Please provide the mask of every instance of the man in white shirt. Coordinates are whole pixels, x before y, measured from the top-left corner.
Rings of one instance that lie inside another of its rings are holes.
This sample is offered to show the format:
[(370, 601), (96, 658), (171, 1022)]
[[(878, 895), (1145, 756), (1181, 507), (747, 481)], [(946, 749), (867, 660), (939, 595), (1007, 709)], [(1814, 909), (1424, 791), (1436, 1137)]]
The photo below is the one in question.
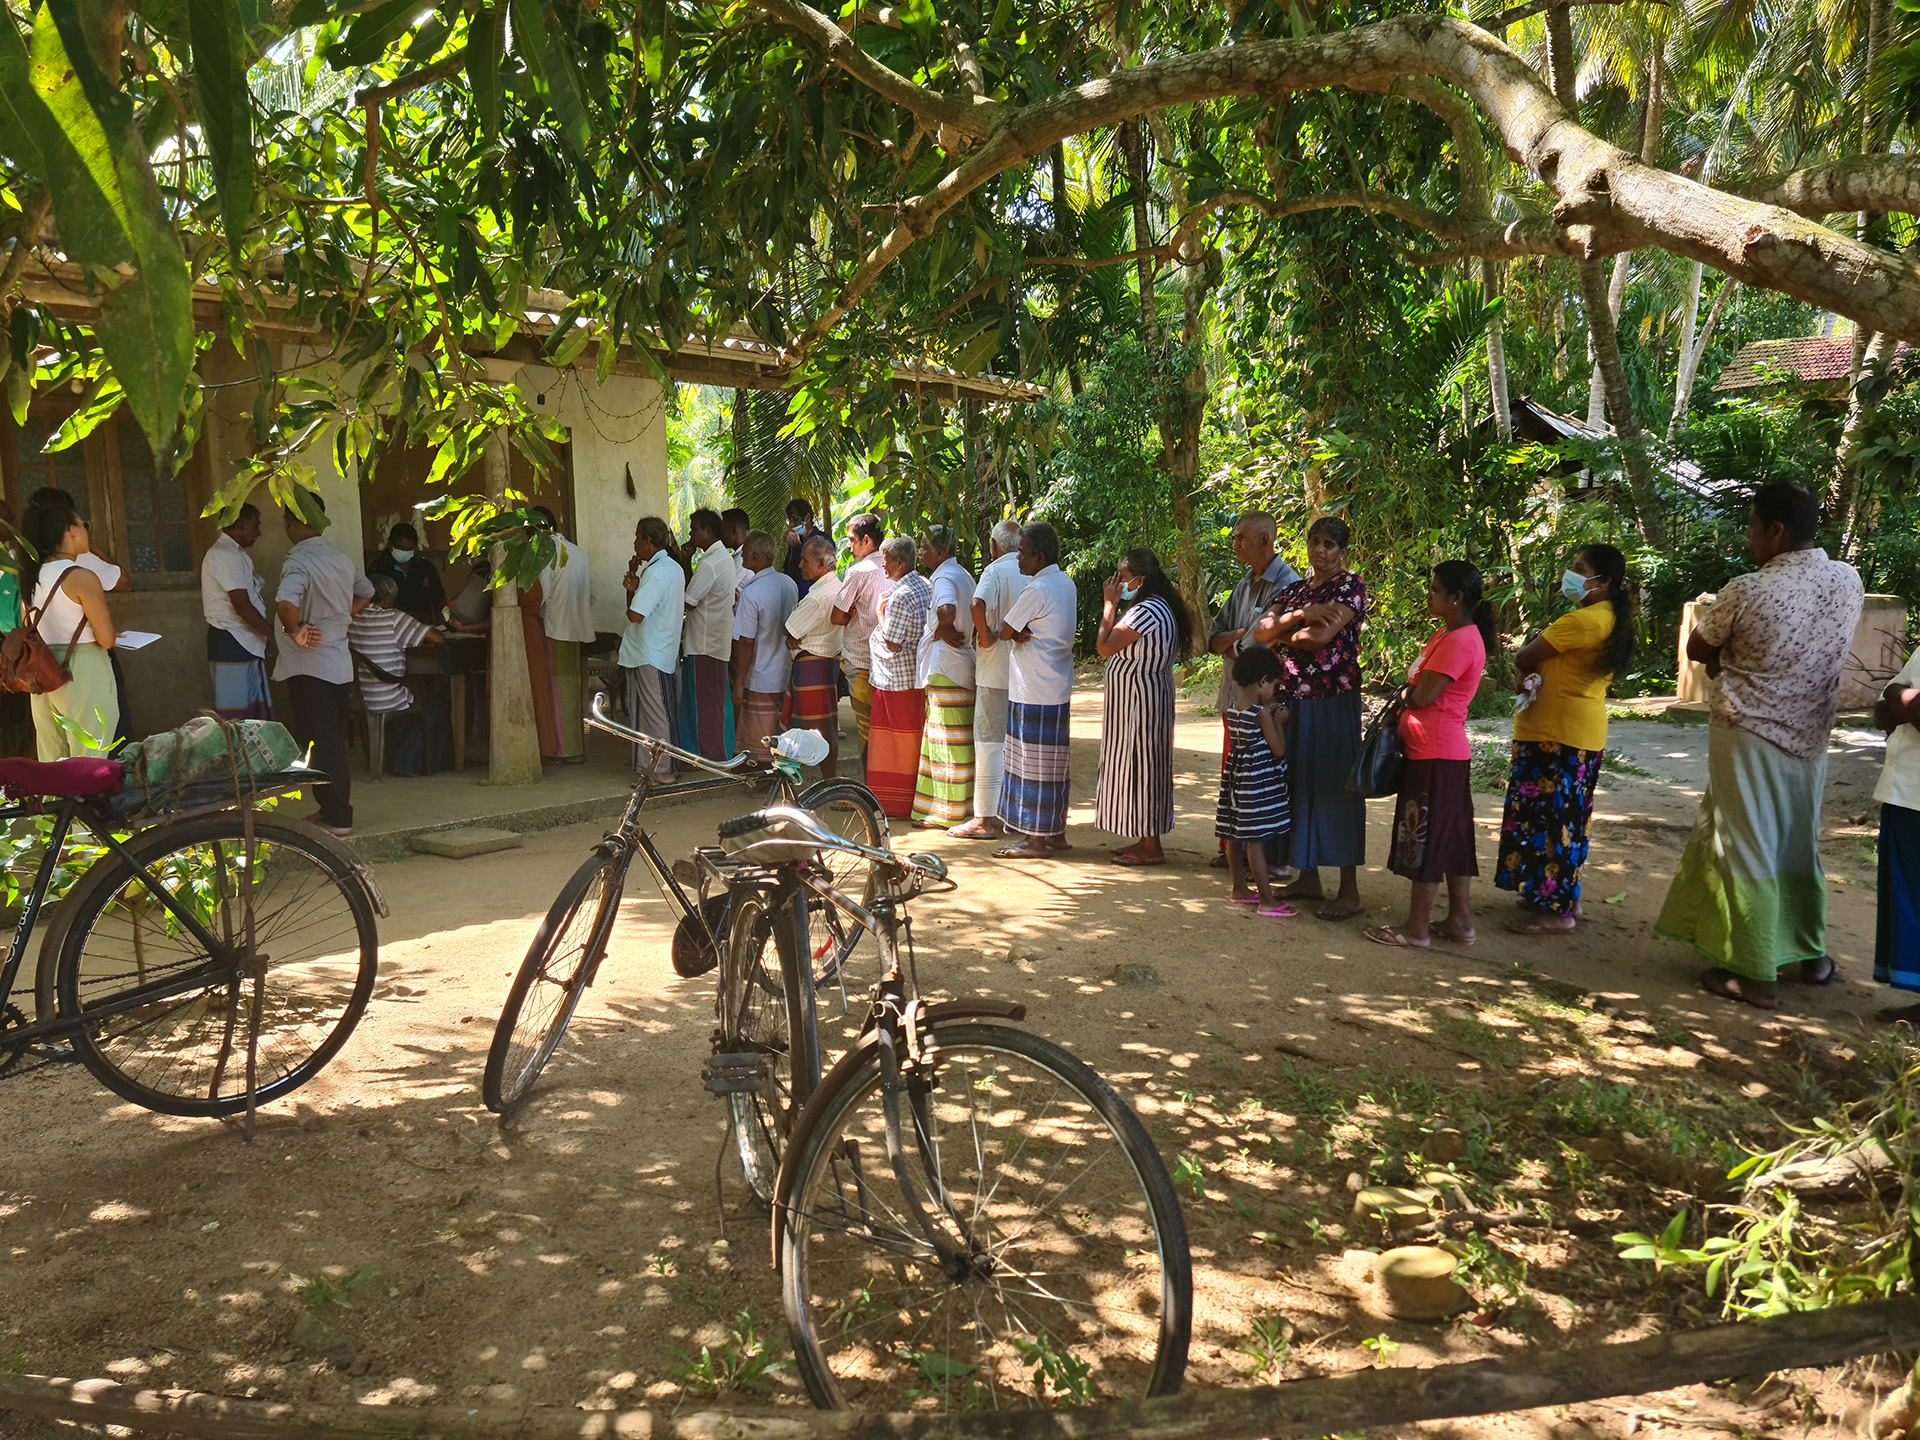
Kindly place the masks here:
[(992, 853), (1001, 858), (1040, 859), (1070, 847), (1065, 837), (1069, 782), (1069, 717), (1073, 672), (1073, 647), (1077, 629), (1077, 594), (1073, 581), (1058, 568), (1059, 538), (1051, 525), (1038, 522), (1021, 527), (1017, 563), (1030, 583), (1001, 619), (1000, 640), (1013, 646), (1009, 659), (1009, 702), (1004, 781), (998, 812), (1004, 827), (1022, 838)]
[(751, 518), (746, 510), (738, 508), (728, 508), (722, 514), (722, 537), (734, 563), (735, 585), (736, 594), (748, 581), (750, 574), (744, 562), (744, 541), (751, 528)]
[(532, 589), (538, 592), (539, 618), (544, 641), (542, 654), (529, 653), (529, 665), (542, 757), (577, 764), (585, 762), (582, 644), (596, 639), (592, 619), (593, 588), (586, 550), (560, 534), (551, 510), (536, 506), (533, 511), (552, 529), (556, 550), (555, 562), (542, 570)]
[(728, 668), (732, 653), (732, 628), (737, 581), (735, 561), (722, 538), (723, 520), (713, 509), (696, 509), (690, 520), (689, 548), (694, 552), (694, 566), (684, 590), (685, 618), (679, 716), (682, 748), (694, 750), (716, 762), (730, 758), (731, 702)]
[[(673, 536), (664, 519), (648, 515), (636, 527), (634, 561), (625, 579), (627, 624), (617, 657), (625, 680), (629, 717), (634, 730), (677, 744), (675, 723), (677, 711), (675, 677), (686, 614), (685, 575), (672, 552)], [(655, 783), (669, 784), (678, 779), (671, 756), (662, 753), (651, 770)], [(636, 744), (632, 763), (637, 772), (648, 752)]]
[(974, 783), (973, 723), (975, 662), (972, 646), (974, 579), (954, 556), (954, 537), (949, 526), (931, 525), (919, 545), (919, 563), (928, 573), (931, 596), (919, 647), (918, 679), (928, 698), (912, 817), (918, 825), (946, 830), (970, 818)]
[(976, 647), (973, 741), (976, 767), (971, 820), (948, 831), (951, 836), (968, 839), (995, 839), (1005, 833), (998, 815), (1007, 722), (1010, 646), (997, 638), (1005, 615), (1029, 583), (1019, 567), (1018, 546), (1021, 526), (1011, 518), (999, 521), (992, 530), (993, 559), (982, 571), (971, 602), (972, 633)]
[(207, 623), (207, 653), (215, 714), (224, 720), (274, 719), (264, 660), (272, 630), (264, 614), (264, 588), (248, 553), (262, 531), (258, 507), (246, 502), (208, 549), (201, 565), (202, 612)]
[(914, 571), (916, 548), (911, 537), (895, 535), (882, 542), (881, 555), (891, 587), (880, 601), (878, 623), (870, 635), (872, 712), (864, 781), (890, 819), (908, 819), (913, 812), (925, 715), (925, 690), (919, 685), (920, 647), (932, 601), (931, 585)]
[(878, 516), (864, 512), (848, 521), (848, 550), (855, 559), (843, 578), (844, 582), (832, 616), (834, 623), (844, 627), (842, 659), (858, 729), (863, 758), (870, 738), (872, 699), (870, 636), (878, 622), (880, 601), (892, 586), (879, 553), (884, 531)]
[(843, 630), (832, 621), (832, 612), (843, 584), (836, 574), (836, 547), (830, 537), (818, 530), (802, 543), (798, 568), (808, 587), (786, 623), (787, 644), (794, 657), (790, 686), (792, 725), (819, 730), (829, 747), (820, 768), (823, 777), (836, 777), (839, 742), (839, 706), (838, 679)]
[(764, 738), (779, 731), (792, 660), (785, 640), (785, 626), (798, 602), (796, 582), (773, 567), (776, 552), (773, 538), (764, 531), (749, 531), (742, 548), (743, 560), (750, 573), (747, 583), (739, 589), (734, 622), (733, 695), (738, 724), (737, 742), (764, 763), (772, 758)]

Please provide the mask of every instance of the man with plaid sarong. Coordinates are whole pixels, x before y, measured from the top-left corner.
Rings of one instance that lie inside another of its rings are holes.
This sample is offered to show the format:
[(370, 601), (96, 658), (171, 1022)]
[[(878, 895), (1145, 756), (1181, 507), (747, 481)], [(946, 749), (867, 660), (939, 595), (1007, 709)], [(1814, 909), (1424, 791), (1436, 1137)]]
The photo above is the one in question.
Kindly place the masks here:
[(800, 546), (799, 569), (809, 587), (786, 622), (787, 645), (793, 656), (790, 696), (790, 724), (818, 731), (827, 742), (827, 753), (819, 768), (823, 777), (836, 777), (839, 745), (839, 705), (838, 682), (843, 629), (832, 622), (832, 612), (843, 584), (835, 573), (836, 548), (830, 536), (816, 530)]
[(931, 600), (919, 648), (919, 681), (927, 696), (927, 713), (920, 752), (913, 820), (923, 827), (948, 829), (971, 818), (974, 780), (974, 658), (971, 646), (974, 579), (953, 555), (954, 541), (950, 527), (933, 524), (919, 547), (919, 562), (929, 573)]
[(1058, 535), (1048, 523), (1033, 523), (1021, 528), (1018, 565), (1030, 582), (1002, 620), (1001, 640), (1012, 644), (1004, 779), (998, 814), (1005, 828), (1020, 838), (994, 852), (999, 858), (1038, 859), (1071, 848), (1065, 837), (1069, 784), (1069, 729), (1074, 639), (1077, 628), (1077, 594), (1072, 581), (1058, 568)]

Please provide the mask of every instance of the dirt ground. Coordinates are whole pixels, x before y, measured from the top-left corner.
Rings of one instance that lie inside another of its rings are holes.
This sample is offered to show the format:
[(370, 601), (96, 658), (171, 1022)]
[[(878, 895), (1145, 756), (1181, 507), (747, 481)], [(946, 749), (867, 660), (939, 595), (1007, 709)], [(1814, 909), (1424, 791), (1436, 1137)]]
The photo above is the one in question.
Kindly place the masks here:
[[(1597, 815), (1584, 930), (1571, 938), (1522, 940), (1500, 930), (1512, 902), (1480, 882), (1480, 943), (1416, 955), (1368, 945), (1357, 922), (1267, 921), (1226, 903), (1224, 874), (1209, 869), (1220, 722), (1184, 702), (1177, 739), (1180, 816), (1165, 870), (1121, 869), (1091, 820), (1100, 713), (1097, 682), (1076, 694), (1072, 853), (1019, 867), (938, 834), (901, 841), (948, 857), (961, 888), (915, 909), (920, 975), (927, 990), (1022, 999), (1033, 1028), (1075, 1048), (1130, 1096), (1180, 1175), (1197, 1274), (1191, 1383), (1223, 1385), (1590, 1343), (1713, 1318), (1696, 1276), (1654, 1284), (1614, 1257), (1613, 1231), (1658, 1225), (1697, 1189), (1698, 1131), (1772, 1135), (1781, 1055), (1845, 1060), (1883, 998), (1869, 980), (1874, 913), (1870, 800), (1879, 736), (1837, 734), (1827, 810), (1836, 986), (1791, 992), (1775, 1017), (1709, 999), (1692, 984), (1700, 962), (1653, 934), (1653, 920), (1690, 825), (1704, 771), (1705, 727), (1617, 721)], [(725, 1191), (731, 1247), (720, 1247), (713, 1169), (725, 1117), (698, 1082), (711, 1024), (712, 983), (672, 975), (662, 906), (642, 876), (631, 883), (608, 962), (526, 1113), (504, 1129), (480, 1104), (479, 1077), (498, 1008), (536, 922), (601, 826), (529, 834), (523, 848), (464, 862), (417, 856), (378, 868), (388, 903), (376, 1000), (343, 1056), (301, 1094), (263, 1113), (256, 1143), (217, 1123), (164, 1120), (115, 1101), (77, 1067), (52, 1067), (0, 1087), (0, 1370), (312, 1400), (584, 1407), (676, 1402), (786, 1350), (764, 1233), (731, 1161)], [(1531, 1203), (1556, 1217), (1552, 1228), (1499, 1231), (1468, 1278), (1481, 1307), (1448, 1325), (1393, 1321), (1373, 1297), (1363, 1250), (1381, 1245), (1348, 1211), (1357, 1180), (1393, 1177), (1437, 1125), (1468, 1137), (1457, 1167), (1481, 1208)], [(1408, 1431), (1445, 1437), (1834, 1432), (1877, 1380), (1859, 1371), (1780, 1377), (1759, 1391), (1706, 1388)], [(1575, 1117), (1563, 1168), (1506, 1140), (1502, 1116), (1538, 1102)], [(747, 804), (731, 795), (658, 812), (665, 853), (684, 853)], [(1375, 866), (1361, 880), (1372, 920), (1403, 915), (1406, 886)], [(1480, 794), (1481, 865), (1490, 867), (1501, 796)], [(1374, 802), (1369, 853), (1384, 857), (1391, 802)], [(776, 1367), (766, 1379), (774, 1399), (799, 1400), (792, 1374)], [(0, 1437), (52, 1433), (0, 1415)], [(1158, 981), (1121, 983), (1118, 966), (1150, 966)]]

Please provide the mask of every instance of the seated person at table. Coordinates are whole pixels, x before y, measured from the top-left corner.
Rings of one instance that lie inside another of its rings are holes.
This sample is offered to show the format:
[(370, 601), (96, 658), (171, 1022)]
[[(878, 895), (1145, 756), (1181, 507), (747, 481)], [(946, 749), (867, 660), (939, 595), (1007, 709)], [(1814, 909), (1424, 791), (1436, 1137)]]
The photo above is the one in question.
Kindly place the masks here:
[(438, 623), (446, 601), (442, 580), (434, 564), (418, 552), (419, 536), (411, 524), (402, 522), (390, 528), (387, 547), (376, 556), (367, 569), (369, 580), (384, 575), (393, 578), (398, 588), (397, 609), (427, 623)]
[(485, 634), (489, 631), (493, 597), (489, 588), (492, 572), (490, 563), (484, 559), (471, 560), (466, 584), (448, 605), (448, 624), (455, 632), (467, 634)]
[(446, 709), (436, 690), (423, 686), (419, 696), (408, 684), (383, 679), (368, 669), (369, 665), (394, 676), (405, 675), (407, 650), (418, 645), (445, 644), (445, 636), (397, 608), (399, 585), (390, 575), (378, 574), (371, 577), (375, 600), (351, 620), (347, 639), (354, 658), (360, 693), (368, 716), (404, 716), (409, 723), (398, 726), (390, 720), (387, 727), (386, 768), (390, 774), (415, 775), (451, 768), (451, 732)]

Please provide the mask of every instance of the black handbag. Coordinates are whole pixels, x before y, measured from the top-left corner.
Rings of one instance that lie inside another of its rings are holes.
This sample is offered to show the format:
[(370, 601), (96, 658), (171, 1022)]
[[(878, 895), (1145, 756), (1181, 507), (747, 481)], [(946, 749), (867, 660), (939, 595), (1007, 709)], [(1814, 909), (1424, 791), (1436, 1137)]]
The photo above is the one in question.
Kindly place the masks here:
[(1382, 709), (1365, 731), (1358, 756), (1346, 782), (1348, 790), (1366, 799), (1381, 798), (1397, 794), (1405, 759), (1404, 749), (1397, 731), (1398, 722), (1405, 710), (1403, 691)]

